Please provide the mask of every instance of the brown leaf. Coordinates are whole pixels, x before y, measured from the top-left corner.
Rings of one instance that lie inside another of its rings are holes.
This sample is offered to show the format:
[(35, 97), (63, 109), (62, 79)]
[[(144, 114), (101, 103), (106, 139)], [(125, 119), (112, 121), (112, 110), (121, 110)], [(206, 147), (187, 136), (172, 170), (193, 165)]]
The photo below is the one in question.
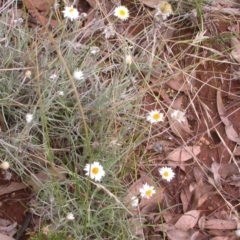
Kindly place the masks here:
[(165, 83), (168, 85), (168, 86), (177, 91), (181, 91), (185, 92), (191, 90), (192, 84), (191, 86), (191, 81), (187, 80), (187, 79), (183, 73), (181, 71), (180, 73), (173, 75), (172, 79)]
[(199, 218), (200, 212), (201, 211), (196, 210), (192, 210), (187, 212), (182, 216), (180, 218), (175, 225), (175, 227), (176, 227), (181, 230), (185, 231), (189, 231), (188, 230), (193, 228), (196, 224)]
[(12, 183), (1, 186), (0, 191), (0, 195), (2, 195), (17, 191), (23, 189), (27, 188), (28, 186), (23, 183), (15, 182), (10, 182)]
[(214, 178), (215, 181), (217, 186), (220, 187), (221, 187), (221, 178), (219, 173), (220, 165), (219, 163), (215, 162), (213, 162), (211, 166), (211, 169), (210, 169), (213, 174)]
[(28, 10), (29, 11), (34, 9), (33, 6), (40, 12), (45, 15), (50, 12), (50, 10), (53, 5), (55, 1), (56, 0), (23, 0), (24, 5), (25, 5)]
[(210, 219), (206, 221), (205, 227), (206, 229), (210, 229), (227, 230), (233, 230), (237, 228), (237, 223), (233, 221), (229, 221), (218, 219)]
[(206, 222), (206, 218), (205, 215), (202, 215), (199, 219), (198, 224), (199, 228), (203, 233), (204, 231)]
[(93, 9), (95, 9), (95, 8), (97, 5), (96, 0), (86, 0)]
[(221, 178), (225, 178), (229, 176), (238, 174), (239, 172), (239, 167), (235, 165), (237, 164), (221, 164), (219, 170), (218, 169), (219, 174), (223, 177)]
[(189, 188), (188, 186), (184, 186), (184, 187), (180, 195), (181, 201), (182, 201), (183, 209), (184, 214), (187, 210), (189, 206), (189, 202), (191, 198), (191, 194), (192, 195), (190, 191), (189, 192)]
[(199, 146), (188, 146), (184, 147), (178, 148), (170, 153), (170, 154), (165, 158), (169, 160), (181, 162), (182, 161), (186, 161), (193, 158), (193, 157), (198, 155), (199, 154), (201, 150)]
[(172, 118), (171, 114), (173, 110), (169, 110), (167, 113), (168, 121), (169, 119), (169, 124), (171, 129), (175, 135), (181, 138), (186, 138), (190, 135), (192, 135), (192, 132), (190, 128), (189, 127), (188, 121), (186, 117), (185, 118), (183, 122), (179, 122)]
[(235, 59), (236, 60), (240, 63), (240, 43), (236, 37), (232, 37), (231, 40), (231, 46), (233, 50), (231, 52), (232, 55)]
[(165, 225), (164, 223), (162, 227), (161, 225), (159, 230), (162, 229), (165, 231), (169, 239), (171, 239), (184, 240), (189, 239), (190, 235), (190, 234), (185, 231), (183, 231), (180, 229), (179, 229), (175, 226), (174, 225), (165, 223)]
[(0, 233), (0, 240), (13, 240), (15, 239), (11, 237)]
[(239, 136), (235, 130), (233, 126), (231, 121), (227, 118), (226, 114), (222, 100), (221, 93), (221, 89), (219, 88), (217, 92), (217, 104), (218, 112), (223, 123), (224, 123), (225, 127), (225, 131), (227, 135), (227, 136), (230, 140), (239, 144), (240, 144), (240, 140)]
[(161, 1), (162, 0), (140, 0), (140, 2), (147, 6), (152, 8), (156, 8), (157, 4), (158, 6)]
[(240, 146), (238, 146), (234, 149), (233, 154), (236, 156), (240, 156)]
[(219, 236), (211, 238), (211, 240), (229, 240), (229, 237), (223, 236)]

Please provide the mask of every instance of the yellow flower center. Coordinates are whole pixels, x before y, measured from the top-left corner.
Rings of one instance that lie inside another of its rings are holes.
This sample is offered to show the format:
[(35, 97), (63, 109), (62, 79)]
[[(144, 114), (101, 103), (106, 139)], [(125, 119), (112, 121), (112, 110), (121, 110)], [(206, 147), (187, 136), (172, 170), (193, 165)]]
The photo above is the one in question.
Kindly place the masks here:
[(127, 13), (123, 10), (120, 10), (119, 13), (120, 16), (125, 16), (126, 14)]
[(153, 116), (154, 121), (155, 120), (157, 120), (161, 119), (161, 115), (159, 113), (155, 113)]
[(169, 177), (169, 172), (164, 172), (163, 175), (165, 177)]
[(146, 196), (151, 196), (152, 194), (152, 190), (150, 189), (146, 191)]
[(70, 13), (73, 13), (74, 12), (74, 8), (72, 6), (69, 10)]
[(96, 175), (99, 171), (99, 168), (95, 167), (93, 168), (92, 169), (92, 173)]

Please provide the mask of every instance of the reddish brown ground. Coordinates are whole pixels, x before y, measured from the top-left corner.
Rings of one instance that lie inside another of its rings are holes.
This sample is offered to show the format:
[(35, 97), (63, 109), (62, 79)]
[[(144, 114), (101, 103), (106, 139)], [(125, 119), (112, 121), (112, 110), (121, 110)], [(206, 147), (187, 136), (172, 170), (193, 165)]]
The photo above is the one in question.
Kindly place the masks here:
[[(240, 82), (235, 80), (230, 80), (233, 69), (232, 66), (226, 63), (219, 63), (209, 60), (201, 63), (196, 69), (195, 92), (189, 94), (173, 92), (173, 94), (178, 94), (183, 95), (184, 99), (183, 108), (189, 105), (190, 100), (194, 99), (195, 110), (190, 106), (187, 110), (189, 123), (194, 136), (184, 139), (190, 145), (201, 145), (201, 151), (198, 156), (199, 164), (193, 160), (188, 161), (184, 171), (178, 167), (176, 169), (176, 178), (170, 183), (164, 182), (165, 200), (162, 205), (162, 208), (171, 208), (171, 213), (178, 217), (184, 213), (182, 204), (181, 193), (188, 190), (191, 183), (198, 181), (194, 172), (202, 172), (200, 165), (205, 168), (211, 178), (213, 178), (212, 173), (208, 170), (214, 161), (221, 164), (220, 172), (225, 172), (225, 179), (229, 176), (237, 173), (236, 168), (232, 168), (226, 167), (231, 158), (230, 154), (222, 142), (223, 141), (232, 153), (236, 144), (227, 138), (225, 131), (224, 125), (221, 121), (217, 108), (216, 96), (217, 94), (217, 88), (221, 87), (223, 91), (222, 95), (224, 106), (229, 106), (227, 113), (238, 133), (240, 129), (240, 123), (239, 98), (236, 93), (240, 87)], [(238, 204), (238, 200), (240, 197), (239, 187), (225, 183), (223, 178), (221, 192), (222, 196), (218, 193), (209, 195), (207, 199), (200, 207), (196, 208), (196, 202), (199, 198), (198, 193), (202, 190), (200, 185), (188, 201), (189, 205), (188, 210), (198, 209), (208, 217), (215, 215), (216, 219), (225, 212), (229, 215), (230, 213), (223, 198), (224, 197), (234, 206)], [(26, 190), (21, 190), (0, 196), (1, 202), (0, 218), (11, 220), (13, 222), (17, 222), (19, 227), (23, 223), (30, 198), (30, 193)], [(150, 150), (149, 153), (149, 162), (155, 165), (152, 171), (153, 178), (158, 182), (159, 176), (157, 167), (166, 164), (164, 153), (160, 154)], [(212, 37), (226, 33), (230, 24), (218, 19), (212, 19), (216, 32), (212, 32), (210, 26), (208, 30), (207, 35)], [(192, 39), (195, 29), (182, 26), (174, 26), (178, 29), (184, 29), (174, 32), (175, 36), (180, 40), (187, 39)], [(200, 61), (197, 57), (196, 59), (185, 54), (178, 58), (178, 64), (184, 68)], [(217, 43), (214, 39), (202, 44), (206, 47), (210, 47), (222, 52), (230, 47), (229, 43)], [(184, 141), (174, 136), (168, 125), (163, 129), (156, 130), (155, 134), (164, 131), (167, 136), (173, 136), (176, 146), (182, 145)], [(0, 174), (0, 185), (3, 187), (10, 182), (20, 181), (19, 177), (13, 174), (13, 178), (7, 182)], [(188, 45), (180, 44), (175, 44), (172, 50), (175, 54), (179, 54)], [(154, 98), (149, 93), (145, 99), (144, 105), (155, 103)], [(198, 54), (205, 58), (213, 54), (208, 51), (200, 50)], [(218, 234), (208, 231), (208, 237), (203, 235), (197, 239), (209, 239)], [(160, 222), (158, 217), (149, 218), (148, 222), (156, 225)], [(154, 228), (146, 228), (146, 235), (154, 235), (155, 231)], [(200, 101), (208, 107), (209, 119)], [(80, 7), (86, 11), (89, 6), (84, 0), (84, 4)], [(186, 53), (194, 54), (195, 48), (190, 48)], [(209, 180), (203, 174), (203, 182), (207, 184)], [(147, 172), (145, 165), (138, 169)], [(234, 100), (236, 102), (234, 106), (227, 105)], [(229, 93), (234, 93), (234, 99), (230, 98)], [(164, 102), (164, 99), (156, 93), (160, 100)], [(160, 104), (156, 107), (166, 108)], [(200, 119), (196, 117), (196, 110), (197, 112)], [(164, 86), (167, 91), (170, 87)], [(221, 59), (217, 58), (219, 60), (224, 60), (225, 56)], [(154, 108), (146, 107), (147, 110)], [(231, 236), (231, 232), (226, 236)], [(240, 208), (236, 206), (237, 211)], [(214, 188), (211, 192), (215, 192)], [(221, 140), (218, 134), (221, 136)]]

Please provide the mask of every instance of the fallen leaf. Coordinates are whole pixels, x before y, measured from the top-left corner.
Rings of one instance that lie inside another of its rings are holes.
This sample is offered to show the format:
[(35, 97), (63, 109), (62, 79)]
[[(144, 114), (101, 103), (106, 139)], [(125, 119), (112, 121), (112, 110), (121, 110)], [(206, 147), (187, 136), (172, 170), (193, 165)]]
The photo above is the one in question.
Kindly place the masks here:
[(192, 132), (190, 128), (189, 127), (188, 121), (186, 117), (185, 118), (183, 122), (179, 122), (174, 119), (171, 114), (174, 110), (169, 109), (168, 113), (167, 111), (167, 115), (169, 122), (169, 124), (171, 129), (175, 135), (181, 138), (186, 138), (190, 135), (192, 135)]
[(238, 134), (235, 130), (232, 123), (231, 122), (227, 117), (226, 114), (222, 100), (221, 94), (221, 90), (220, 87), (217, 91), (217, 107), (219, 115), (221, 119), (225, 126), (225, 131), (227, 135), (228, 139), (239, 144), (240, 144), (240, 139)]
[(238, 146), (234, 149), (233, 154), (236, 156), (240, 156), (240, 146)]
[(179, 229), (175, 226), (174, 225), (165, 223), (165, 224), (162, 225), (157, 228), (158, 230), (166, 232), (167, 235), (169, 239), (171, 239), (184, 240), (189, 239), (190, 235), (188, 232), (184, 231)]
[(233, 230), (237, 228), (237, 223), (233, 221), (229, 221), (218, 219), (210, 219), (206, 221), (205, 228), (208, 229), (226, 230)]
[(203, 233), (204, 231), (206, 222), (206, 218), (205, 215), (202, 215), (199, 219), (198, 224), (199, 228)]
[(191, 90), (192, 87), (191, 80), (189, 80), (186, 78), (190, 76), (185, 77), (185, 75), (181, 72), (179, 73), (178, 73), (174, 75), (173, 75), (172, 79), (165, 83), (168, 85), (168, 86), (177, 91), (181, 91), (185, 92)]
[(0, 240), (14, 240), (14, 238), (8, 236), (0, 233)]
[(213, 174), (215, 182), (218, 187), (221, 187), (221, 178), (219, 173), (220, 165), (219, 163), (215, 162), (213, 162), (211, 166), (211, 169), (210, 169)]
[(147, 6), (152, 8), (156, 8), (157, 4), (158, 6), (161, 1), (162, 0), (140, 0), (140, 2)]
[(176, 227), (181, 230), (185, 231), (189, 231), (188, 230), (193, 228), (196, 224), (198, 221), (200, 213), (200, 211), (196, 210), (192, 210), (187, 212), (182, 216), (180, 218), (175, 225), (175, 227)]
[(239, 40), (235, 37), (232, 37), (231, 40), (231, 46), (233, 50), (231, 52), (232, 56), (236, 59), (235, 60), (240, 63), (240, 44)]
[(211, 238), (211, 240), (229, 240), (229, 237), (223, 236), (219, 236)]
[(201, 151), (200, 146), (188, 146), (184, 147), (178, 148), (170, 153), (169, 154), (169, 155), (165, 158), (169, 160), (181, 162), (182, 161), (186, 161), (193, 158), (193, 157), (198, 155), (200, 152)]
[(26, 184), (17, 182), (10, 182), (12, 183), (1, 186), (0, 191), (0, 195), (2, 195), (17, 191), (23, 189), (27, 188), (28, 186)]
[(182, 202), (183, 208), (183, 210), (184, 214), (187, 210), (189, 206), (189, 202), (191, 198), (192, 195), (190, 191), (189, 192), (189, 188), (188, 186), (184, 186), (183, 190), (181, 192), (180, 197)]
[(240, 173), (239, 168), (236, 164), (221, 164), (218, 171), (222, 178), (224, 178), (224, 179), (229, 176), (238, 174)]

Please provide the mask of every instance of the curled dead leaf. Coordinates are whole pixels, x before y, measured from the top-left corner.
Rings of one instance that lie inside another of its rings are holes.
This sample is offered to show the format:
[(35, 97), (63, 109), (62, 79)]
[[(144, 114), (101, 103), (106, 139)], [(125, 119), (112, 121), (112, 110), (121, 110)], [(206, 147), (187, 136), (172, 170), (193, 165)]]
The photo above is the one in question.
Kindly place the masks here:
[(193, 228), (196, 224), (198, 221), (200, 215), (200, 211), (196, 210), (193, 210), (186, 212), (183, 216), (182, 215), (176, 223), (175, 226), (176, 227), (181, 230), (186, 231)]
[(234, 221), (230, 221), (218, 219), (210, 219), (206, 221), (205, 227), (206, 229), (210, 229), (227, 230), (233, 230), (237, 228), (237, 223)]
[(160, 0), (140, 0), (140, 2), (149, 7), (154, 8), (158, 5), (160, 5), (158, 4), (162, 1)]
[(240, 63), (240, 44), (239, 40), (235, 37), (232, 37), (231, 40), (231, 46), (233, 50), (231, 52), (232, 56), (236, 59), (235, 60)]
[(181, 162), (182, 161), (186, 161), (193, 158), (193, 157), (198, 155), (200, 152), (201, 151), (200, 146), (185, 146), (187, 147), (182, 147), (178, 148), (170, 153), (169, 154), (169, 155), (165, 158), (169, 160)]
[(191, 90), (192, 86), (192, 78), (189, 79), (189, 76), (186, 77), (184, 74), (184, 73), (181, 72), (174, 75), (173, 75), (172, 79), (167, 82), (166, 84), (173, 89), (177, 91), (180, 91), (185, 92)]
[(240, 144), (240, 138), (238, 134), (234, 128), (231, 122), (227, 117), (222, 100), (221, 93), (221, 89), (218, 89), (217, 94), (217, 106), (219, 115), (221, 119), (225, 126), (225, 131), (228, 138), (230, 140), (239, 144)]

